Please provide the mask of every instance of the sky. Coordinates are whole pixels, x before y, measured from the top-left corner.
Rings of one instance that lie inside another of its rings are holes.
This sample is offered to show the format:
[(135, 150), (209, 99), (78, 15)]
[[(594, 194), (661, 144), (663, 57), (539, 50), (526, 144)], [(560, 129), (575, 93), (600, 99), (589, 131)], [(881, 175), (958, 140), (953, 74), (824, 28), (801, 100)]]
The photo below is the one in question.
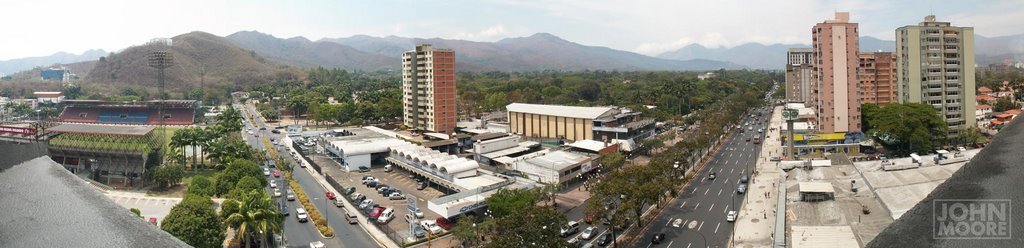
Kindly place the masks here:
[(958, 26), (973, 26), (976, 34), (990, 37), (1023, 33), (1024, 0), (967, 1), (963, 0), (928, 1), (880, 0), (711, 0), (624, 0), (550, 0), (546, 1), (500, 0), (399, 1), (389, 0), (346, 1), (304, 0), (198, 0), (152, 1), (102, 0), (77, 1), (35, 0), (0, 0), (0, 60), (47, 55), (62, 51), (78, 54), (90, 49), (116, 51), (160, 37), (170, 37), (193, 31), (203, 31), (222, 36), (245, 30), (254, 30), (284, 38), (303, 36), (312, 40), (358, 35), (461, 39), (477, 41), (491, 41), (546, 32), (583, 45), (602, 46), (649, 55), (655, 55), (696, 43), (709, 47), (731, 47), (750, 42), (769, 44), (810, 44), (810, 28), (816, 23), (832, 18), (835, 11), (851, 11), (851, 22), (859, 23), (861, 34), (892, 41), (896, 27), (916, 24), (929, 14)]

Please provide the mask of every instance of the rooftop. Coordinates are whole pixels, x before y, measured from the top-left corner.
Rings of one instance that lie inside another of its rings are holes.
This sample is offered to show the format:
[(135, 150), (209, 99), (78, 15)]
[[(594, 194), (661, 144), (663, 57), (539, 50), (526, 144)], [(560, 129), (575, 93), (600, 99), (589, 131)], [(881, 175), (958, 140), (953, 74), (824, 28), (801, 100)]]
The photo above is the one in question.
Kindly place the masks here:
[(518, 103), (512, 103), (505, 108), (510, 112), (529, 113), (534, 114), (554, 116), (559, 116), (584, 119), (596, 119), (614, 109), (611, 107), (581, 107), (575, 106), (553, 105), (530, 104)]
[(155, 126), (141, 126), (133, 125), (129, 126), (115, 125), (100, 125), (78, 124), (69, 124), (63, 124), (47, 129), (48, 132), (71, 133), (87, 134), (110, 135), (142, 136), (154, 130)]
[(830, 193), (834, 193), (834, 189), (831, 183), (823, 182), (799, 182), (799, 191), (802, 192)]
[(852, 248), (860, 247), (852, 229), (850, 226), (792, 226), (792, 248), (814, 248), (818, 247), (841, 248), (847, 247)]

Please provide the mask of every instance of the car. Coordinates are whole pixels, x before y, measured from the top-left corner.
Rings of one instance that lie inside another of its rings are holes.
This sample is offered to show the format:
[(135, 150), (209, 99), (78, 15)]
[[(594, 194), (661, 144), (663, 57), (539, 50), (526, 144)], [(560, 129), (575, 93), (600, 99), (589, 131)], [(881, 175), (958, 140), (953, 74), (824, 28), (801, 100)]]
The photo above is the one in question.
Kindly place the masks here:
[(428, 220), (424, 220), (420, 222), (423, 227), (428, 230), (433, 234), (439, 234), (444, 231), (443, 230), (440, 226), (437, 225), (435, 221)]
[(740, 180), (740, 183), (744, 183), (744, 184), (748, 182), (748, 177), (747, 175), (743, 175), (739, 180)]
[(246, 132), (251, 135), (252, 135), (255, 133), (251, 131)]
[(387, 164), (389, 165), (385, 165), (385, 170), (383, 171), (388, 172), (394, 171), (393, 170), (393, 168), (391, 164)]
[(281, 191), (279, 190), (281, 189), (276, 188), (275, 187), (273, 191), (274, 197), (281, 197), (282, 195)]
[(271, 180), (269, 186), (272, 188), (277, 188), (277, 181), (275, 180)]
[(665, 239), (665, 234), (663, 233), (657, 233), (652, 236), (651, 243), (654, 244), (658, 244), (662, 243)]
[(321, 241), (312, 241), (314, 242), (310, 242), (309, 246), (311, 247), (309, 248), (322, 248), (326, 247), (324, 243)]
[(266, 130), (266, 127), (260, 127), (259, 130)]
[(435, 220), (436, 224), (445, 229), (451, 229), (454, 225), (456, 223), (447, 218), (443, 217), (440, 217)]
[(150, 217), (148, 220), (151, 224), (155, 225), (159, 225), (158, 224), (157, 218), (154, 217)]
[(258, 138), (259, 136), (259, 134), (253, 134), (253, 136)]
[(744, 194), (747, 188), (747, 185), (745, 184), (740, 184), (737, 189), (737, 193), (742, 194)]
[(289, 189), (289, 190), (286, 191), (286, 197), (287, 201), (294, 201), (296, 197), (295, 198), (295, 193), (294, 191)]
[(358, 222), (358, 218), (354, 213), (349, 211), (345, 211), (344, 217), (345, 217), (349, 224), (357, 224)]
[(377, 222), (381, 224), (387, 224), (394, 216), (394, 209), (390, 208), (386, 208), (377, 218)]
[(714, 180), (716, 177), (716, 172), (710, 172), (707, 178), (707, 179), (712, 180)]
[(369, 217), (374, 218), (376, 218), (380, 217), (385, 210), (385, 208), (379, 207), (374, 207), (369, 213)]
[(278, 177), (278, 179), (281, 175), (281, 174), (280, 170), (276, 170), (276, 168), (273, 173), (274, 177)]
[(366, 184), (367, 187), (374, 188), (378, 185), (378, 182), (376, 181), (368, 181)]
[(345, 189), (344, 193), (345, 195), (349, 195), (353, 194), (356, 190), (356, 188), (354, 187), (349, 187)]
[(761, 128), (759, 128), (758, 131), (758, 133), (763, 133), (763, 129)]
[(305, 163), (299, 163), (300, 167), (302, 168), (306, 168), (306, 167)]
[(340, 208), (344, 206), (343, 200), (342, 198), (338, 198), (334, 200), (333, 201), (335, 206)]
[(415, 225), (413, 229), (413, 232), (416, 238), (421, 238), (426, 236), (426, 230), (422, 227), (424, 226), (416, 225)]
[(380, 184), (376, 189), (377, 192), (383, 196), (386, 196), (388, 192), (389, 194), (390, 187), (384, 184)]
[(613, 241), (613, 237), (611, 233), (609, 232), (603, 235), (598, 239), (598, 243), (596, 243), (600, 246), (606, 246), (612, 243)]
[(417, 219), (412, 213), (409, 213), (404, 216), (406, 222), (409, 223), (415, 223)]
[(336, 198), (335, 194), (332, 192), (328, 191), (327, 193), (326, 191), (326, 197), (331, 200), (335, 200)]
[(750, 136), (749, 138), (748, 136), (746, 139), (746, 142), (750, 142), (751, 140)]
[(405, 200), (406, 198), (406, 196), (405, 195), (400, 193), (401, 192), (392, 192), (388, 197), (388, 199), (393, 200)]
[(271, 174), (270, 170), (268, 169), (270, 168), (263, 168), (263, 174), (266, 176), (270, 176)]
[(597, 236), (597, 228), (593, 226), (590, 226), (585, 229), (580, 236), (581, 239), (588, 240), (592, 239), (596, 234)]
[(569, 247), (579, 247), (580, 243), (580, 241), (578, 237), (573, 237), (570, 239), (566, 241), (572, 246)]
[(426, 188), (427, 186), (428, 185), (424, 182), (418, 182), (417, 185), (417, 190), (422, 190)]
[(305, 209), (301, 208), (296, 208), (296, 217), (299, 222), (307, 222), (308, 220), (308, 214)]
[(367, 184), (371, 182), (375, 182), (379, 180), (374, 177), (370, 176), (364, 176), (362, 180), (361, 179), (362, 184), (366, 185)]
[(422, 210), (418, 208), (415, 208), (415, 209), (411, 211), (417, 219), (418, 218), (424, 218), (424, 214)]
[(349, 196), (349, 198), (350, 200), (355, 201), (362, 201), (360, 200), (356, 200), (361, 196), (363, 195), (360, 193), (354, 193)]
[(271, 131), (271, 132), (275, 134), (279, 134), (282, 132), (279, 130), (275, 129)]
[(359, 166), (358, 168), (359, 172), (368, 172), (370, 171), (369, 167), (365, 166)]
[(735, 211), (730, 211), (727, 213), (726, 220), (729, 222), (733, 222), (736, 220), (737, 216), (737, 212)]
[(366, 208), (366, 207), (371, 205), (375, 203), (374, 202), (373, 199), (365, 199), (359, 204), (359, 208)]
[(375, 203), (367, 205), (367, 207), (362, 210), (368, 214), (373, 211), (373, 209), (378, 207), (381, 205)]
[(288, 211), (287, 204), (283, 202), (278, 202), (278, 207), (280, 212), (284, 214), (283, 215), (287, 216), (290, 215), (290, 211)]
[(561, 228), (560, 230), (560, 234), (562, 237), (566, 237), (579, 231), (579, 225), (580, 224), (575, 221), (569, 221), (566, 226)]
[(964, 152), (968, 149), (964, 148), (966, 147), (960, 146), (958, 148), (957, 146), (957, 151)]

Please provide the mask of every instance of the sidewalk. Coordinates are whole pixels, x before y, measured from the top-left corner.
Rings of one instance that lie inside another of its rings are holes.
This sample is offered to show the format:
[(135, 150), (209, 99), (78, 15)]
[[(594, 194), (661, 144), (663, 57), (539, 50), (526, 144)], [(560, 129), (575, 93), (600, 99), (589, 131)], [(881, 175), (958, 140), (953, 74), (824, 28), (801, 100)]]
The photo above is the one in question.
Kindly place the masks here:
[(783, 153), (779, 138), (783, 121), (781, 117), (782, 106), (774, 108), (766, 134), (765, 140), (762, 144), (762, 150), (757, 159), (756, 168), (749, 187), (748, 195), (734, 227), (735, 243), (732, 247), (772, 247), (773, 234), (775, 225), (775, 205), (778, 197), (775, 193), (779, 179), (778, 163), (770, 160), (772, 156), (779, 156)]

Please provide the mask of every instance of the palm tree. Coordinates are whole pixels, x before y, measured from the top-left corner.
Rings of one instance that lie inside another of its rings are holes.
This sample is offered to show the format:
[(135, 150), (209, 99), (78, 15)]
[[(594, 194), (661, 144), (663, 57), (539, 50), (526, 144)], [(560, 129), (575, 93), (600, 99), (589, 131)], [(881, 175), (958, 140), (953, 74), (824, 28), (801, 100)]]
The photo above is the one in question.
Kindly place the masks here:
[[(284, 215), (274, 206), (274, 202), (267, 193), (254, 190), (241, 196), (237, 199), (230, 199), (230, 201), (237, 201), (238, 211), (229, 215), (226, 220), (226, 224), (235, 228), (238, 234), (242, 235), (246, 247), (249, 247), (250, 235), (273, 233), (272, 232), (281, 232)], [(265, 235), (261, 235), (260, 239), (265, 239)]]
[(171, 139), (170, 146), (177, 149), (180, 149), (181, 153), (181, 157), (186, 157), (186, 150), (185, 148), (188, 144), (187, 131), (189, 129), (180, 129), (175, 131)]
[(201, 164), (206, 164), (206, 156), (207, 150), (213, 142), (216, 137), (213, 128), (207, 127), (209, 128), (202, 128), (198, 129), (197, 134), (197, 145), (203, 148), (202, 149), (200, 155), (200, 160)]

